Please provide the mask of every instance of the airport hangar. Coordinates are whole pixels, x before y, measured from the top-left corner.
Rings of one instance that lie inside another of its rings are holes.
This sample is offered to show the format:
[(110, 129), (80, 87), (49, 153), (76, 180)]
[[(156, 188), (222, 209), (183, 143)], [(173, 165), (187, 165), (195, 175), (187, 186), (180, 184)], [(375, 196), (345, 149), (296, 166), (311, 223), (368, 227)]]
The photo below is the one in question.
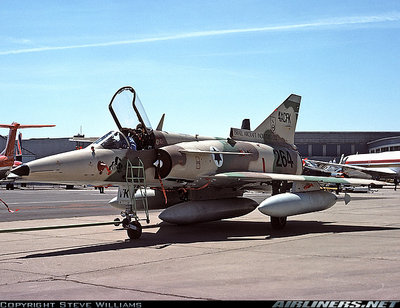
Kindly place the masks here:
[[(295, 141), (302, 158), (306, 158), (324, 161), (330, 161), (335, 159), (338, 163), (342, 154), (346, 156), (353, 154), (376, 153), (388, 151), (400, 151), (400, 131), (396, 132), (296, 132), (295, 137)], [(27, 162), (36, 159), (85, 147), (91, 142), (77, 142), (72, 140), (72, 138), (35, 138), (33, 139), (27, 139), (22, 141), (23, 153), (23, 162)], [(0, 149), (4, 149), (7, 137), (5, 136), (0, 136)], [(83, 135), (77, 135), (73, 138), (83, 138)]]

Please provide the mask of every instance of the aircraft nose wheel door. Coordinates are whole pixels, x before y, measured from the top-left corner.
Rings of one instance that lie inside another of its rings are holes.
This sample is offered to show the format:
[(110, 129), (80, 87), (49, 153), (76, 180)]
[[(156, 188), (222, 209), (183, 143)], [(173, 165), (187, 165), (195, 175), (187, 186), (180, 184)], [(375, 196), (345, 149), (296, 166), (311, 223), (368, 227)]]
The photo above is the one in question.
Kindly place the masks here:
[(126, 206), (126, 210), (122, 214), (123, 217), (125, 217), (122, 222), (123, 227), (127, 230), (127, 233), (130, 239), (137, 239), (141, 237), (142, 233), (142, 227), (139, 221), (140, 220), (137, 213), (138, 207), (138, 203), (141, 203), (146, 216), (144, 220), (148, 223), (150, 222), (149, 215), (146, 188), (145, 171), (143, 162), (137, 157), (137, 164), (133, 164), (128, 159), (127, 163), (126, 176), (126, 181), (128, 189), (130, 199), (130, 203)]

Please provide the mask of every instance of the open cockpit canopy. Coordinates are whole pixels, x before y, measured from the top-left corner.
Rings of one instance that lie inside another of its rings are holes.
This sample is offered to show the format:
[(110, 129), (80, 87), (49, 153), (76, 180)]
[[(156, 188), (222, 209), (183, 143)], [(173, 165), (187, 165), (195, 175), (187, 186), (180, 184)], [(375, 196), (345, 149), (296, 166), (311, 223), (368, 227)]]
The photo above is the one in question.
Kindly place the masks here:
[(125, 128), (134, 129), (139, 128), (147, 130), (148, 134), (152, 129), (150, 122), (138, 96), (133, 88), (129, 86), (125, 86), (118, 90), (114, 95), (109, 105), (109, 109), (115, 122), (117, 126), (121, 131)]
[(118, 128), (128, 143), (128, 148), (135, 150), (145, 150), (154, 148), (155, 138), (150, 122), (138, 96), (133, 88), (129, 86), (127, 86), (118, 90), (114, 95), (109, 105), (109, 110)]

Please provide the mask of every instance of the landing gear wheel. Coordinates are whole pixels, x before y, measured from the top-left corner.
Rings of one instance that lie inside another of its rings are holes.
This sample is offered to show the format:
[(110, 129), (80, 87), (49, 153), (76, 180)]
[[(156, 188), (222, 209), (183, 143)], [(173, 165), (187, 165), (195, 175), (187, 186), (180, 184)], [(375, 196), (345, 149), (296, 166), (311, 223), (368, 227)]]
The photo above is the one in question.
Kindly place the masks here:
[(138, 239), (141, 237), (142, 233), (142, 228), (141, 224), (137, 221), (133, 221), (128, 224), (127, 233), (130, 239)]
[(272, 217), (271, 215), (271, 225), (274, 230), (281, 230), (286, 226), (287, 218), (288, 217)]

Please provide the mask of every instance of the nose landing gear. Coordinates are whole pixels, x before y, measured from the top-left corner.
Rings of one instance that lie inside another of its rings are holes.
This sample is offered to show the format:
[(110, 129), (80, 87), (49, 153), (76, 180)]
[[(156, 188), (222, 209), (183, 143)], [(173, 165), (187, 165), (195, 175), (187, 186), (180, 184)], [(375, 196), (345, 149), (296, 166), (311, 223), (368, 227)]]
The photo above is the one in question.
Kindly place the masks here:
[(136, 163), (134, 166), (128, 159), (127, 163), (126, 176), (126, 188), (129, 199), (126, 204), (126, 210), (120, 214), (123, 218), (122, 223), (119, 218), (114, 220), (116, 226), (122, 224), (123, 228), (127, 230), (127, 233), (130, 239), (139, 239), (142, 234), (142, 227), (139, 221), (137, 206), (140, 202), (143, 207), (146, 217), (144, 220), (148, 223), (150, 222), (149, 215), (147, 198), (144, 163), (138, 158)]
[(114, 219), (114, 225), (118, 227), (121, 223), (124, 229), (127, 230), (127, 234), (130, 239), (138, 239), (141, 237), (142, 233), (142, 227), (136, 216), (133, 221), (132, 218), (124, 212), (120, 214), (124, 217), (125, 217), (121, 222), (119, 218)]

